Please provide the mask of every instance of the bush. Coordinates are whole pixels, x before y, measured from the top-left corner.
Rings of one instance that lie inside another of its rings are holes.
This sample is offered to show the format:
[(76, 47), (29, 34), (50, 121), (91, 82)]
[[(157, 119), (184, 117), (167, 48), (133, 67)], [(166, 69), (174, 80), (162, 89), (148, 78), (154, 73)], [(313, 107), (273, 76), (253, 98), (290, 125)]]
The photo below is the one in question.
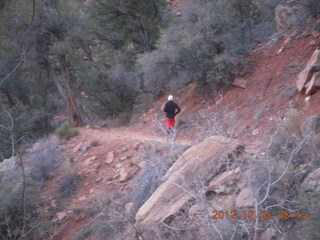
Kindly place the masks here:
[(54, 175), (54, 170), (59, 166), (59, 162), (57, 160), (61, 157), (60, 155), (61, 151), (58, 149), (60, 142), (51, 138), (44, 139), (40, 139), (33, 147), (33, 151), (26, 155), (25, 158), (26, 163), (31, 167), (31, 178), (43, 184), (46, 180), (51, 179)]
[[(38, 215), (36, 210), (38, 206), (39, 187), (29, 178), (26, 179), (25, 200), (25, 213), (21, 203), (22, 193), (23, 188), (20, 176), (15, 173), (6, 174), (0, 173), (0, 196), (1, 194), (0, 203), (0, 233), (1, 239), (42, 239), (49, 234), (52, 233), (53, 227), (51, 223), (45, 219), (42, 218)], [(21, 228), (25, 223), (25, 229)]]
[(200, 0), (192, 1), (181, 1), (179, 8), (182, 14), (180, 18), (176, 19), (170, 27), (164, 31), (157, 45), (157, 49), (150, 53), (141, 55), (138, 59), (138, 66), (143, 74), (145, 86), (147, 90), (157, 93), (166, 86), (171, 85), (180, 87), (196, 79), (206, 83), (230, 83), (234, 75), (237, 73), (238, 57), (247, 53), (251, 45), (251, 34), (252, 26), (259, 22), (259, 11), (253, 2), (249, 0), (243, 1), (204, 1)]
[(69, 174), (69, 175), (64, 176), (62, 180), (58, 182), (58, 187), (59, 195), (61, 198), (65, 198), (70, 196), (74, 193), (76, 192), (80, 179), (80, 175), (73, 174)]
[(73, 137), (79, 134), (79, 131), (76, 129), (71, 127), (71, 125), (67, 122), (63, 122), (55, 131), (55, 135), (59, 137), (61, 139), (68, 140)]

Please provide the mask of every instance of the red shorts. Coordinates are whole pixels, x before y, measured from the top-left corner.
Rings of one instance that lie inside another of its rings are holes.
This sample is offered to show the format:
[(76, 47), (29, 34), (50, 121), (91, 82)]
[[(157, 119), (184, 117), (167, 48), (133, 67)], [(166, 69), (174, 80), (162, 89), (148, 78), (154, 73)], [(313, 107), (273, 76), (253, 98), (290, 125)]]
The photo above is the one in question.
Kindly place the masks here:
[(173, 118), (166, 118), (166, 127), (169, 128), (174, 127), (175, 123), (175, 119)]

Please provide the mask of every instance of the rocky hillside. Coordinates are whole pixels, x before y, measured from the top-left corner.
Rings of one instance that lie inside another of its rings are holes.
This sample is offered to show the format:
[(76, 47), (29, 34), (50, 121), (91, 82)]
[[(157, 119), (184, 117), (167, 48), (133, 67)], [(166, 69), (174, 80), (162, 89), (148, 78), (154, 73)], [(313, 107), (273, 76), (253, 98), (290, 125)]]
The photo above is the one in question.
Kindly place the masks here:
[[(50, 239), (60, 240), (101, 239), (141, 239), (145, 240), (174, 239), (202, 240), (207, 239), (253, 239), (257, 240), (288, 239), (319, 239), (320, 233), (319, 205), (320, 181), (320, 90), (320, 33), (311, 29), (297, 30), (295, 26), (309, 19), (305, 16), (302, 7), (282, 6), (277, 9), (278, 33), (268, 40), (258, 44), (244, 60), (248, 62), (247, 71), (240, 77), (236, 78), (230, 87), (220, 90), (208, 85), (204, 91), (195, 81), (173, 94), (182, 111), (177, 118), (177, 136), (175, 142), (166, 139), (161, 107), (167, 98), (166, 94), (158, 98), (146, 112), (139, 113), (137, 123), (128, 127), (108, 127), (90, 126), (79, 128), (79, 134), (62, 144), (55, 138), (41, 141), (28, 150), (25, 160), (27, 172), (35, 168), (50, 175), (42, 188), (40, 215), (49, 218), (54, 228)], [(49, 172), (36, 159), (50, 159), (54, 157)], [(13, 168), (4, 162), (5, 170)]]
[[(102, 235), (107, 239), (127, 239), (134, 234), (140, 239), (233, 239), (285, 239), (284, 236), (293, 239), (308, 239), (317, 230), (308, 230), (307, 226), (319, 223), (313, 218), (318, 206), (313, 201), (318, 189), (319, 177), (318, 144), (320, 101), (316, 78), (317, 74), (313, 74), (315, 86), (309, 95), (299, 91), (302, 75), (319, 63), (312, 60), (317, 52), (318, 38), (309, 33), (274, 39), (257, 47), (248, 58), (252, 65), (251, 71), (241, 78), (236, 79), (233, 85), (226, 91), (199, 97), (196, 83), (191, 84), (175, 97), (183, 110), (178, 119), (177, 131), (178, 135), (174, 146), (165, 139), (161, 107), (166, 97), (159, 98), (134, 126), (117, 128), (99, 128), (89, 127), (80, 129), (80, 134), (67, 142), (63, 153), (69, 167), (60, 170), (43, 191), (43, 200), (49, 204), (45, 208), (57, 225), (57, 231), (53, 239), (95, 239)], [(74, 194), (66, 198), (59, 197), (57, 185), (69, 173), (79, 176), (79, 185)], [(310, 82), (310, 73), (303, 84)]]

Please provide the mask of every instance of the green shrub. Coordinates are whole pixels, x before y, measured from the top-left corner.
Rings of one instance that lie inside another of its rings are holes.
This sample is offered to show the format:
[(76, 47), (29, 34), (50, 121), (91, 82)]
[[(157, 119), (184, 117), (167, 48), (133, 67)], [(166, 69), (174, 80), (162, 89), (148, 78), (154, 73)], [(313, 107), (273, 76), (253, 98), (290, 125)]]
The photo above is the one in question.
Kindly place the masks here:
[(79, 132), (79, 131), (71, 126), (68, 122), (63, 122), (55, 131), (55, 135), (59, 137), (61, 139), (68, 140), (73, 137), (80, 133)]

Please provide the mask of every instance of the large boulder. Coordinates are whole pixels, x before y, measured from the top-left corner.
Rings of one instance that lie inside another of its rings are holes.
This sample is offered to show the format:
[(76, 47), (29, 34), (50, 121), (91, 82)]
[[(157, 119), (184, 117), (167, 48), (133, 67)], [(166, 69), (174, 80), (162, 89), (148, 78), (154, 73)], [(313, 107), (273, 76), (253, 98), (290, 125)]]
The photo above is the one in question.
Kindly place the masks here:
[(305, 68), (299, 73), (296, 84), (297, 87), (300, 92), (304, 92), (307, 94), (311, 93), (316, 88), (320, 87), (320, 49), (316, 49), (309, 60)]
[(277, 30), (280, 33), (282, 33), (290, 30), (304, 23), (306, 20), (310, 15), (310, 14), (306, 7), (301, 5), (287, 6), (282, 5), (278, 5), (276, 8), (275, 13), (275, 18)]
[(157, 223), (163, 221), (169, 217), (178, 213), (189, 200), (194, 199), (194, 190), (200, 186), (199, 180), (202, 184), (207, 183), (217, 175), (226, 170), (225, 165), (236, 150), (237, 145), (236, 141), (223, 137), (215, 136), (207, 139), (201, 143), (187, 150), (175, 163), (168, 171), (163, 178), (164, 181), (138, 211), (136, 215), (137, 222), (144, 224), (148, 224)]

